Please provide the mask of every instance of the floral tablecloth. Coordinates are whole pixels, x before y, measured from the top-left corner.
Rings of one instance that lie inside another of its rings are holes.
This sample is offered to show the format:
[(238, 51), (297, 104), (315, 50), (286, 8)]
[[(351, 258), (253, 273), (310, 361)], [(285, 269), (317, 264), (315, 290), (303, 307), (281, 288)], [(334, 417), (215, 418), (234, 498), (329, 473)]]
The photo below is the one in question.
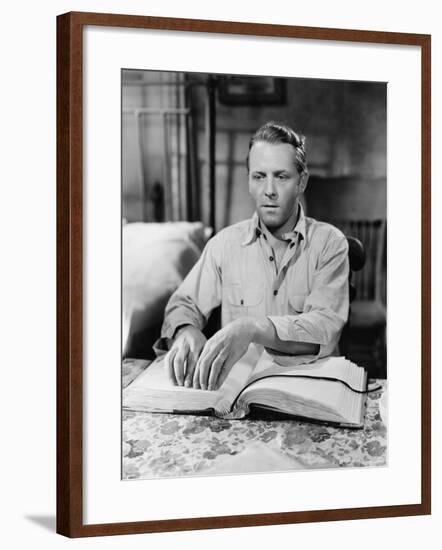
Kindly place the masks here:
[[(248, 471), (241, 461), (241, 456), (250, 460), (250, 451), (264, 454), (270, 451), (275, 459), (275, 468), (284, 470), (317, 468), (324, 469), (342, 467), (381, 467), (387, 464), (387, 432), (386, 425), (381, 416), (379, 406), (382, 396), (386, 397), (386, 380), (378, 380), (381, 389), (368, 394), (364, 429), (339, 428), (295, 420), (273, 420), (247, 419), (232, 421), (203, 416), (164, 414), (122, 411), (122, 449), (123, 479), (141, 479), (203, 475), (211, 475), (217, 471), (233, 473)], [(146, 363), (142, 361), (126, 360), (123, 364), (123, 386), (127, 385), (140, 371)]]

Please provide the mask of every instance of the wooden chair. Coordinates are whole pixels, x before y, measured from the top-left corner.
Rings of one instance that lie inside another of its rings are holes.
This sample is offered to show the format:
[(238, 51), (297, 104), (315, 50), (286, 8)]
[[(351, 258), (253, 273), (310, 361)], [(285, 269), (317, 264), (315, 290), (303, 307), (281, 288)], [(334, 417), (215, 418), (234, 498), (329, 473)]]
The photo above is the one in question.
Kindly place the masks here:
[(357, 290), (352, 280), (354, 274), (362, 269), (366, 262), (366, 256), (364, 247), (360, 240), (351, 236), (346, 236), (349, 247), (349, 253), (348, 251), (350, 269), (349, 276), (349, 292), (350, 310), (349, 319), (342, 332), (339, 344), (339, 349), (341, 354), (347, 357), (349, 356), (350, 345), (350, 325), (352, 304), (357, 294)]
[(305, 196), (307, 214), (319, 220), (330, 222), (342, 230), (344, 234), (353, 237), (362, 243), (365, 254), (365, 266), (354, 274), (352, 281), (356, 293), (351, 304), (351, 314), (350, 325), (346, 329), (343, 342), (349, 356), (357, 362), (369, 368), (370, 374), (379, 377), (385, 377), (386, 344), (385, 342), (386, 316), (386, 179), (364, 180), (357, 178), (333, 178), (329, 179), (312, 177), (308, 184)]

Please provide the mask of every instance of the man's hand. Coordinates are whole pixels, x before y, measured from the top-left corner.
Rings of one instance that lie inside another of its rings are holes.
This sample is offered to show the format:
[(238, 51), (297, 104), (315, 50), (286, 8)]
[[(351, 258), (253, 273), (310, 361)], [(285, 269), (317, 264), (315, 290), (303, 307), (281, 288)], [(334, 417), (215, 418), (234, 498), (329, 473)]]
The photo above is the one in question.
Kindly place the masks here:
[(201, 354), (194, 370), (193, 379), (193, 387), (198, 388), (211, 390), (219, 388), (234, 365), (246, 352), (250, 344), (253, 340), (255, 332), (255, 323), (252, 318), (244, 317), (232, 322), (220, 330), (211, 338), (207, 342)]
[(203, 333), (198, 329), (190, 325), (186, 325), (177, 331), (172, 347), (165, 357), (165, 366), (170, 380), (173, 384), (188, 387), (192, 386), (194, 373), (196, 364), (201, 352), (207, 340)]

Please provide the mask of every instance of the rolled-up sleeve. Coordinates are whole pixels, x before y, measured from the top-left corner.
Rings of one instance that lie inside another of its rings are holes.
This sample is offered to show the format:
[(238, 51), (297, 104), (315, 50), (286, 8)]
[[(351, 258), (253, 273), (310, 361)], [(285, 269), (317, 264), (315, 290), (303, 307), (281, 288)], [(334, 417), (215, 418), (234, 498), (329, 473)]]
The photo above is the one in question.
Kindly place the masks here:
[(311, 358), (312, 360), (332, 354), (337, 346), (341, 332), (348, 318), (349, 300), (348, 280), (349, 274), (348, 245), (347, 240), (342, 234), (338, 236), (332, 233), (320, 255), (311, 290), (304, 303), (303, 311), (296, 315), (268, 316), (275, 328), (278, 336), (281, 340), (288, 341), (310, 343), (319, 345), (319, 353)]
[(161, 338), (153, 345), (157, 355), (167, 350), (176, 331), (182, 325), (192, 325), (202, 330), (214, 308), (221, 304), (221, 264), (222, 244), (220, 239), (214, 237), (207, 243), (201, 256), (181, 284), (170, 298), (166, 306), (164, 319), (161, 331)]

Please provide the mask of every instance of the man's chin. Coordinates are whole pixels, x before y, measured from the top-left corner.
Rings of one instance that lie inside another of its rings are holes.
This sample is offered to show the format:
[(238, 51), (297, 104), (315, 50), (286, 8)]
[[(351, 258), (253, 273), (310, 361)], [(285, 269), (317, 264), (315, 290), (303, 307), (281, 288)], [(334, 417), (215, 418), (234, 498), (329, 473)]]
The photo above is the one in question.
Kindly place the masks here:
[(278, 216), (273, 215), (266, 212), (260, 212), (260, 218), (267, 228), (271, 229), (275, 229), (279, 227), (280, 227), (281, 223)]

